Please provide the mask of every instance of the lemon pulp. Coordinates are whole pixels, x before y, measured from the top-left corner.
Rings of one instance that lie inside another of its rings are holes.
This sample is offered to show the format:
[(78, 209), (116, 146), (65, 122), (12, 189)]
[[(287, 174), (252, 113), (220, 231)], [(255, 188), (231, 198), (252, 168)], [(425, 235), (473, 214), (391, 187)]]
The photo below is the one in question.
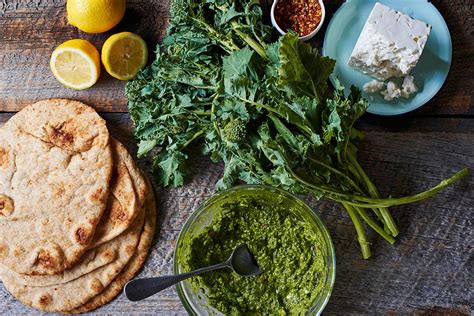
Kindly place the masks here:
[(100, 65), (99, 54), (97, 50), (92, 44), (84, 40), (76, 39), (65, 42), (57, 47), (52, 54), (50, 62), (50, 66), (53, 74), (59, 82), (70, 88), (80, 90), (88, 88), (95, 84), (99, 77), (100, 73)]
[(139, 70), (145, 66), (148, 58), (148, 53), (146, 44), (140, 36), (129, 32), (123, 32), (113, 35), (107, 39), (103, 46), (101, 55), (102, 61), (107, 72), (114, 77), (121, 80), (129, 80), (135, 77)]

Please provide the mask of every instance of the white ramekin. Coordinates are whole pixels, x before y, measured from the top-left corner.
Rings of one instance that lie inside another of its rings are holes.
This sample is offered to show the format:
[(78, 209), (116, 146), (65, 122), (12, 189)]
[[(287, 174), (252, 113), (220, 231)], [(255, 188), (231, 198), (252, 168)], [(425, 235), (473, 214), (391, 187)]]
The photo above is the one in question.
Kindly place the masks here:
[[(322, 0), (318, 0), (321, 8), (321, 20), (317, 27), (309, 34), (304, 36), (300, 36), (299, 38), (304, 41), (306, 41), (314, 37), (318, 32), (321, 28), (324, 22), (326, 13), (324, 4)], [(273, 4), (271, 8), (271, 21), (273, 25), (278, 31), (278, 32), (283, 35), (287, 33), (286, 32), (282, 30), (278, 24), (277, 23), (275, 17), (275, 12), (276, 6), (280, 0), (274, 0)]]

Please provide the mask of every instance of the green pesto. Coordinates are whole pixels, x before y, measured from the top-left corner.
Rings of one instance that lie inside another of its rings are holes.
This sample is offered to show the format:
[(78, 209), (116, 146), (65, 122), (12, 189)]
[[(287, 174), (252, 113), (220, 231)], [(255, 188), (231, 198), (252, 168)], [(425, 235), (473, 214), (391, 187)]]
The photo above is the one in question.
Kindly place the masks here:
[(263, 274), (255, 277), (243, 277), (227, 270), (210, 273), (191, 279), (192, 286), (207, 291), (209, 304), (226, 315), (248, 314), (303, 315), (309, 311), (322, 290), (327, 272), (326, 256), (322, 234), (306, 220), (294, 214), (298, 204), (288, 205), (272, 196), (270, 200), (264, 196), (243, 196), (222, 205), (209, 226), (197, 236), (191, 237), (189, 251), (185, 256), (183, 270), (187, 271), (225, 261), (237, 245), (245, 242), (255, 256)]

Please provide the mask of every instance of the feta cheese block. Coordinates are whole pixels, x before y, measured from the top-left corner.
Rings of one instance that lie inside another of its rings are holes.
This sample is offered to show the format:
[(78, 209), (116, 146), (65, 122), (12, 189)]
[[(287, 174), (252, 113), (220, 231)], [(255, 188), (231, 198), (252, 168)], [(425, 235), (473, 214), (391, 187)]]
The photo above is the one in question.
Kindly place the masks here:
[(361, 33), (354, 49), (349, 59), (348, 64), (352, 67), (381, 81), (385, 80), (392, 77), (402, 77), (409, 74), (417, 64), (423, 51), (431, 31), (431, 26), (424, 22), (413, 18), (405, 14), (396, 11), (379, 3), (376, 3)]

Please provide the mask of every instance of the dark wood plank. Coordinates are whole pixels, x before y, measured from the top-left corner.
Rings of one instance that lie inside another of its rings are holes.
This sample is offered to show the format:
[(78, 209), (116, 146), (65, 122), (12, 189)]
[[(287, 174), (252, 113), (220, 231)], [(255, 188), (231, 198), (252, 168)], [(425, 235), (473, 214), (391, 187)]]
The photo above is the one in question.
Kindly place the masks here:
[[(340, 205), (327, 201), (316, 201), (310, 198), (305, 199), (323, 219), (331, 233), (337, 252), (337, 277), (332, 297), (325, 311), (326, 315), (373, 314), (398, 315), (402, 314), (427, 315), (438, 312), (448, 315), (469, 315), (472, 311), (473, 294), (471, 289), (474, 234), (473, 218), (474, 214), (474, 178), (472, 174), (466, 179), (433, 198), (420, 203), (393, 208), (392, 212), (400, 227), (400, 241), (392, 247), (378, 237), (371, 234), (373, 245), (373, 258), (367, 261), (361, 259), (353, 227)], [(381, 131), (378, 127), (370, 129), (370, 122), (360, 125), (367, 133), (366, 139), (361, 145), (360, 161), (379, 188), (383, 195), (401, 196), (421, 191), (433, 185), (463, 167), (474, 168), (474, 146), (471, 119), (455, 119), (466, 123), (455, 123), (451, 126), (469, 126), (467, 132), (460, 128), (453, 128), (448, 132), (437, 132), (430, 128), (442, 119), (427, 119), (423, 123), (405, 130)], [(215, 183), (221, 175), (223, 165), (211, 163), (208, 158), (199, 155), (197, 148), (192, 148), (190, 165), (192, 172), (185, 185), (175, 189), (156, 187), (159, 225), (153, 247), (141, 276), (158, 276), (171, 273), (173, 252), (180, 229), (188, 217), (198, 205), (213, 194)], [(186, 315), (174, 289), (169, 289), (138, 304), (129, 303), (122, 295), (116, 300), (96, 312), (103, 313)], [(132, 136), (132, 124), (127, 114), (104, 114), (112, 135), (125, 143), (132, 153), (136, 153), (136, 145)], [(16, 301), (0, 285), (0, 314), (30, 313), (34, 311)], [(148, 158), (139, 161), (140, 166), (150, 175), (151, 162)], [(0, 117), (0, 126), (12, 115), (3, 113)]]
[[(466, 180), (436, 197), (423, 203), (395, 208), (393, 212), (401, 227), (401, 240), (396, 246), (389, 246), (377, 238), (374, 239), (374, 257), (369, 261), (361, 261), (352, 226), (340, 207), (330, 202), (308, 200), (311, 206), (320, 211), (332, 234), (338, 255), (338, 275), (333, 295), (325, 314), (410, 314), (422, 315), (435, 313), (471, 315), (473, 296), (470, 285), (474, 237), (472, 219), (474, 208), (472, 174)], [(367, 115), (359, 123), (359, 128), (367, 132), (367, 137), (361, 148), (361, 161), (384, 194), (402, 195), (420, 191), (463, 166), (473, 167), (474, 147), (472, 139), (474, 128), (472, 101), (473, 24), (472, 5), (470, 0), (434, 1), (434, 3), (444, 15), (452, 32), (454, 48), (454, 63), (447, 83), (438, 96), (422, 109), (404, 117), (387, 119)], [(94, 88), (81, 92), (70, 91), (61, 87), (50, 75), (48, 67), (49, 54), (55, 46), (65, 40), (76, 37), (87, 38), (100, 47), (107, 36), (119, 30), (129, 30), (142, 34), (150, 45), (150, 51), (163, 34), (168, 14), (166, 1), (128, 1), (129, 9), (123, 22), (113, 32), (96, 36), (86, 35), (65, 24), (64, 1), (41, 0), (0, 2), (0, 111), (16, 111), (32, 101), (49, 97), (72, 97), (92, 104), (102, 111), (126, 111), (123, 84), (105, 75)], [(194, 173), (184, 188), (174, 189), (157, 188), (160, 231), (157, 235), (154, 246), (142, 275), (147, 276), (171, 273), (172, 253), (178, 232), (194, 208), (213, 193), (213, 185), (220, 175), (222, 166), (210, 164), (210, 160), (195, 154), (191, 162)], [(168, 290), (140, 304), (131, 304), (121, 297), (97, 312), (101, 313), (134, 313), (185, 314), (174, 290)], [(127, 114), (105, 114), (112, 135), (122, 141), (133, 153), (137, 150), (132, 134), (132, 125)], [(0, 313), (11, 314), (34, 312), (15, 300), (2, 287), (0, 298)], [(340, 1), (327, 1), (329, 16), (336, 10)], [(149, 160), (141, 160), (140, 165), (149, 172), (151, 164)], [(12, 114), (2, 114), (0, 118), (1, 125)], [(30, 31), (34, 24), (35, 32)]]
[[(356, 127), (363, 131), (380, 131), (401, 133), (406, 132), (414, 133), (415, 132), (427, 133), (432, 132), (440, 132), (470, 135), (474, 134), (474, 119), (470, 118), (430, 117), (404, 117), (400, 116), (392, 117), (383, 117), (367, 114), (356, 123)], [(129, 146), (136, 146), (136, 142), (133, 136), (133, 124), (128, 113), (114, 113), (102, 112), (101, 114), (109, 123), (109, 127), (111, 131), (121, 142), (128, 143)], [(15, 112), (3, 113), (0, 112), (0, 126), (8, 120)]]
[(404, 132), (446, 132), (451, 133), (474, 134), (474, 118), (439, 117), (407, 116), (383, 117), (374, 115), (366, 114), (356, 124), (359, 129), (366, 131), (382, 131), (403, 133)]
[(440, 11), (443, 15), (449, 27), (453, 43), (453, 61), (450, 73), (448, 79), (439, 94), (433, 102), (415, 112), (416, 115), (433, 114), (474, 115), (474, 110), (472, 103), (474, 96), (473, 88), (474, 86), (473, 69), (474, 61), (474, 8), (472, 0), (454, 0), (448, 1), (438, 0), (434, 0), (433, 3)]
[[(150, 52), (154, 51), (155, 44), (161, 39), (165, 31), (168, 15), (169, 0), (129, 0), (126, 16), (119, 26), (104, 34), (96, 35), (88, 35), (67, 24), (64, 1), (45, 0), (27, 1), (12, 0), (0, 2), (0, 45), (2, 49), (0, 56), (0, 111), (16, 111), (34, 101), (52, 97), (66, 97), (81, 100), (89, 103), (101, 111), (114, 112), (126, 112), (126, 99), (123, 92), (124, 83), (113, 79), (104, 70), (98, 83), (93, 87), (85, 91), (76, 91), (64, 88), (53, 78), (48, 66), (50, 54), (57, 45), (66, 40), (74, 38), (83, 38), (89, 40), (100, 48), (107, 37), (116, 32), (124, 30), (135, 32), (143, 36), (149, 45)], [(460, 0), (448, 1), (437, 0), (432, 1), (444, 15), (452, 33), (454, 50), (453, 65), (449, 78), (442, 90), (431, 102), (411, 115), (421, 116), (432, 115), (474, 115), (474, 109), (472, 105), (474, 80), (474, 43), (472, 4), (471, 0)], [(332, 15), (343, 1), (339, 0), (326, 0), (328, 15), (325, 23), (326, 27)], [(320, 45), (324, 34), (324, 30), (314, 40), (315, 45)]]
[(59, 97), (76, 99), (87, 103), (102, 111), (113, 112), (126, 112), (126, 99), (124, 95), (124, 82), (114, 79), (102, 68), (100, 80), (92, 88), (82, 91), (77, 91), (63, 87), (52, 75), (49, 66), (49, 57), (56, 46), (69, 39), (80, 38), (89, 40), (100, 50), (104, 42), (110, 35), (123, 31), (130, 31), (141, 35), (149, 45), (148, 49), (152, 59), (155, 46), (166, 30), (169, 4), (167, 0), (128, 0), (126, 14), (120, 24), (111, 31), (101, 34), (93, 35), (84, 33), (67, 23), (65, 1), (42, 0), (36, 1), (16, 1), (0, 2), (0, 44), (2, 48), (0, 54), (0, 111), (17, 111), (32, 102), (48, 98)]

